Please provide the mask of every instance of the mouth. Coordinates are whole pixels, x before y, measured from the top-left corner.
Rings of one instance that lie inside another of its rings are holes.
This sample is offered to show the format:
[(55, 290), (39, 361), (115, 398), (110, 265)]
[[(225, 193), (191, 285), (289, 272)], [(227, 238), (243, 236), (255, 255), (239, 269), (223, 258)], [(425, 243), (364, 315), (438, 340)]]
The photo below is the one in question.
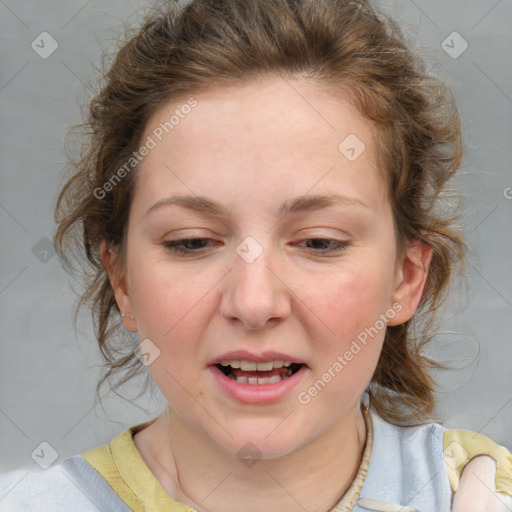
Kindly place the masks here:
[(298, 372), (305, 364), (288, 361), (276, 360), (272, 360), (261, 362), (242, 360), (224, 360), (215, 365), (225, 376), (241, 384), (247, 384), (256, 386), (274, 384), (286, 379)]

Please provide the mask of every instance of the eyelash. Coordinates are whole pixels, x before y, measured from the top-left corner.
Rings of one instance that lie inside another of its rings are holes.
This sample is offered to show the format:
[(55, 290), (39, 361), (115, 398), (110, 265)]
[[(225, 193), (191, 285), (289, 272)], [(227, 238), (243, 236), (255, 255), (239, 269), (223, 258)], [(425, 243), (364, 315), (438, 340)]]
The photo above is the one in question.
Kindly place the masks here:
[[(213, 241), (212, 238), (193, 238), (177, 240), (172, 240), (163, 242), (164, 247), (171, 252), (179, 256), (184, 256), (196, 254), (199, 254), (199, 250), (205, 248), (201, 247), (197, 250), (184, 248), (183, 245), (188, 242), (194, 242), (207, 240), (208, 241)], [(332, 250), (322, 249), (319, 251), (314, 251), (322, 254), (322, 251), (330, 253), (336, 253), (341, 252), (349, 247), (350, 243), (351, 242), (325, 238), (311, 238), (302, 241), (305, 242), (320, 241), (333, 243), (336, 248)]]

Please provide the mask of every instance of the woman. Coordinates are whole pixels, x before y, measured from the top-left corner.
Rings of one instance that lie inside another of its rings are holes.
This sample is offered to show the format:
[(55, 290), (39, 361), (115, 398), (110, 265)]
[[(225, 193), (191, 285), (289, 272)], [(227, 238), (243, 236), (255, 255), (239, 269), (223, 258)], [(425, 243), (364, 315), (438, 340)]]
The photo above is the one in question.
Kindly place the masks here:
[[(95, 272), (82, 299), (91, 302), (100, 346), (111, 369), (102, 380), (126, 369), (125, 381), (146, 365), (169, 406), (158, 417), (123, 432), (109, 444), (68, 459), (42, 475), (30, 475), (0, 503), (0, 508), (24, 502), (45, 509), (108, 510), (241, 511), (500, 511), (512, 507), (512, 455), (481, 434), (445, 428), (433, 420), (435, 386), (429, 370), (436, 365), (420, 351), (433, 335), (434, 313), (442, 303), (465, 246), (441, 199), (462, 158), (458, 112), (447, 89), (424, 71), (423, 62), (407, 48), (398, 28), (363, 2), (316, 0), (220, 1), (194, 0), (181, 9), (175, 2), (151, 18), (118, 53), (99, 94), (90, 105), (90, 144), (58, 198), (56, 245), (63, 259), (76, 243)], [(140, 344), (126, 352), (127, 340), (117, 329), (120, 324), (138, 336)]]

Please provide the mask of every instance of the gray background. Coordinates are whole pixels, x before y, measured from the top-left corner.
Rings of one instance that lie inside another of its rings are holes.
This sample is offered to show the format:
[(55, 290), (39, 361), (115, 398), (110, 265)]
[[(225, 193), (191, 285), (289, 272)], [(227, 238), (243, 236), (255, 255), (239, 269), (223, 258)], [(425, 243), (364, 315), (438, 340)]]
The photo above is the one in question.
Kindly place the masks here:
[[(95, 401), (94, 387), (99, 374), (100, 359), (86, 310), (81, 313), (76, 331), (72, 321), (74, 296), (70, 280), (47, 243), (53, 234), (53, 208), (58, 190), (63, 181), (65, 131), (80, 120), (79, 104), (87, 84), (97, 76), (101, 50), (114, 43), (125, 22), (136, 22), (149, 3), (141, 1), (30, 0), (0, 0), (0, 109), (2, 137), (0, 143), (2, 185), (0, 199), (1, 246), (0, 298), (2, 343), (0, 362), (0, 471), (21, 467), (35, 467), (31, 454), (43, 442), (48, 442), (61, 459), (105, 443), (125, 428), (156, 415), (164, 404), (158, 390), (132, 403), (129, 398), (140, 383), (135, 381), (122, 398), (111, 393), (103, 398), (103, 407)], [(475, 253), (470, 257), (467, 292), (453, 294), (442, 328), (444, 332), (429, 350), (438, 359), (458, 365), (461, 369), (440, 375), (441, 399), (439, 415), (448, 427), (479, 431), (512, 450), (512, 239), (510, 225), (512, 218), (512, 78), (511, 53), (512, 2), (508, 0), (402, 0), (373, 3), (383, 6), (404, 25), (411, 43), (428, 59), (430, 68), (453, 88), (462, 110), (467, 149), (463, 173), (459, 181), (468, 211), (463, 223)], [(58, 42), (58, 50), (43, 60), (30, 45), (45, 30)], [(441, 47), (446, 39), (452, 53), (461, 51), (463, 40), (448, 36), (456, 30), (470, 47), (455, 59)], [(457, 311), (459, 303), (468, 302), (464, 312)]]

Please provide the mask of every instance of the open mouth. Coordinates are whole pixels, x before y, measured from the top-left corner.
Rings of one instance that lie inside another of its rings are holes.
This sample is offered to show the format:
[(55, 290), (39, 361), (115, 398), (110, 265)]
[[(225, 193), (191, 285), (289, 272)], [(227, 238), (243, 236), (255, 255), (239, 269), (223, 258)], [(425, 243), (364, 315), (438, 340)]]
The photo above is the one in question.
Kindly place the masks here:
[(285, 379), (299, 371), (303, 364), (284, 361), (269, 361), (265, 362), (243, 361), (223, 361), (216, 365), (227, 377), (242, 384), (256, 385), (273, 384)]

